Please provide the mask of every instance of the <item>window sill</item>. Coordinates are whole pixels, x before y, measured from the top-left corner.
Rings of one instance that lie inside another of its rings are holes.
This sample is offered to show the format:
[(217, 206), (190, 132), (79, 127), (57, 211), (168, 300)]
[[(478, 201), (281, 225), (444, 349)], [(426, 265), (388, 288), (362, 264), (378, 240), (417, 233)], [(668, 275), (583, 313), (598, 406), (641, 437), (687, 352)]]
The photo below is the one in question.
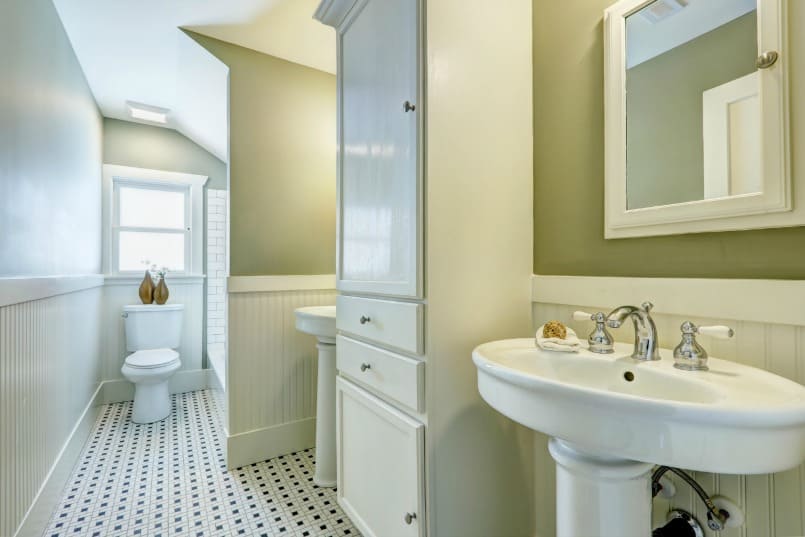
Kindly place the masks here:
[[(115, 275), (104, 275), (104, 284), (108, 286), (112, 285), (115, 286), (138, 285), (143, 281), (143, 274), (132, 275), (126, 274), (117, 274)], [(206, 276), (202, 274), (177, 274), (173, 275), (169, 274), (166, 278), (166, 282), (170, 288), (171, 285), (202, 285)]]

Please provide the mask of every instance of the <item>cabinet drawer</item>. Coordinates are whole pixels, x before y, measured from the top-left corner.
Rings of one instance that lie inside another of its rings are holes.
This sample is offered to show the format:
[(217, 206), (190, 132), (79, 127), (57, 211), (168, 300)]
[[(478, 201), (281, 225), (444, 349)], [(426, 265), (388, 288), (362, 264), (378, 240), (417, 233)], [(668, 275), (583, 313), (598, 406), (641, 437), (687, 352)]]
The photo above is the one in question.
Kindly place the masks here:
[(418, 412), (424, 412), (424, 381), (425, 363), (341, 336), (337, 336), (337, 369), (343, 373)]
[(336, 404), (338, 447), (337, 479), (339, 503), (364, 537), (421, 537), (425, 535), (424, 504), (424, 425), (399, 411), (343, 378), (337, 378)]
[(422, 319), (424, 306), (420, 304), (346, 296), (338, 296), (336, 324), (338, 330), (405, 351), (419, 354), (423, 354)]

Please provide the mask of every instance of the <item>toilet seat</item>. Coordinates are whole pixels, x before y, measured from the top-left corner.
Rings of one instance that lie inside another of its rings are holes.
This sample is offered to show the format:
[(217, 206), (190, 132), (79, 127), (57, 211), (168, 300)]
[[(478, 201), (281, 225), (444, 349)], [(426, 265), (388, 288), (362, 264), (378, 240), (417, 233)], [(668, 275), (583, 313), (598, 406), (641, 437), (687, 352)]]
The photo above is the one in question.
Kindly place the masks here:
[(143, 350), (137, 351), (130, 355), (125, 360), (125, 365), (137, 369), (154, 369), (170, 365), (179, 360), (179, 353), (171, 349), (164, 348), (160, 349)]

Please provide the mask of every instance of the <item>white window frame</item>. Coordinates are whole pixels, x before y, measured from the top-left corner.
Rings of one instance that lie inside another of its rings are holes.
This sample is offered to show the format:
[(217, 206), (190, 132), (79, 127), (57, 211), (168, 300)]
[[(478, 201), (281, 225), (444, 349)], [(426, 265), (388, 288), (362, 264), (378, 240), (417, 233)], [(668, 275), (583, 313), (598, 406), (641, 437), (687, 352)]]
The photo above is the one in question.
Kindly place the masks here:
[[(177, 234), (182, 232), (185, 236), (184, 271), (173, 271), (174, 276), (197, 276), (203, 274), (203, 243), (205, 235), (203, 221), (203, 188), (209, 178), (206, 176), (114, 165), (103, 165), (103, 239), (104, 243), (103, 266), (104, 274), (112, 276), (133, 276), (141, 271), (121, 271), (118, 266), (119, 258), (119, 235), (121, 231), (135, 231)], [(119, 219), (119, 192), (120, 186), (157, 190), (186, 192), (185, 203), (185, 221), (183, 230), (157, 228), (121, 227)]]

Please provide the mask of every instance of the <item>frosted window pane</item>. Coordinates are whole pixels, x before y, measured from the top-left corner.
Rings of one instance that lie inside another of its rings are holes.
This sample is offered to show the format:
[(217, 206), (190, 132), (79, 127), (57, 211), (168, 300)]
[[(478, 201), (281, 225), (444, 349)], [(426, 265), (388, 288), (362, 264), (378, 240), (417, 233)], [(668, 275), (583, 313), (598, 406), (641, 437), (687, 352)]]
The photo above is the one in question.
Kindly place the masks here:
[(121, 186), (119, 190), (120, 202), (120, 225), (126, 227), (142, 227), (184, 229), (185, 225), (185, 199), (186, 193), (182, 191), (158, 190), (128, 187)]
[(172, 271), (184, 271), (184, 246), (185, 236), (181, 233), (154, 233), (121, 231), (119, 239), (119, 271), (137, 271), (146, 269), (143, 260), (148, 260), (159, 267), (167, 266)]

